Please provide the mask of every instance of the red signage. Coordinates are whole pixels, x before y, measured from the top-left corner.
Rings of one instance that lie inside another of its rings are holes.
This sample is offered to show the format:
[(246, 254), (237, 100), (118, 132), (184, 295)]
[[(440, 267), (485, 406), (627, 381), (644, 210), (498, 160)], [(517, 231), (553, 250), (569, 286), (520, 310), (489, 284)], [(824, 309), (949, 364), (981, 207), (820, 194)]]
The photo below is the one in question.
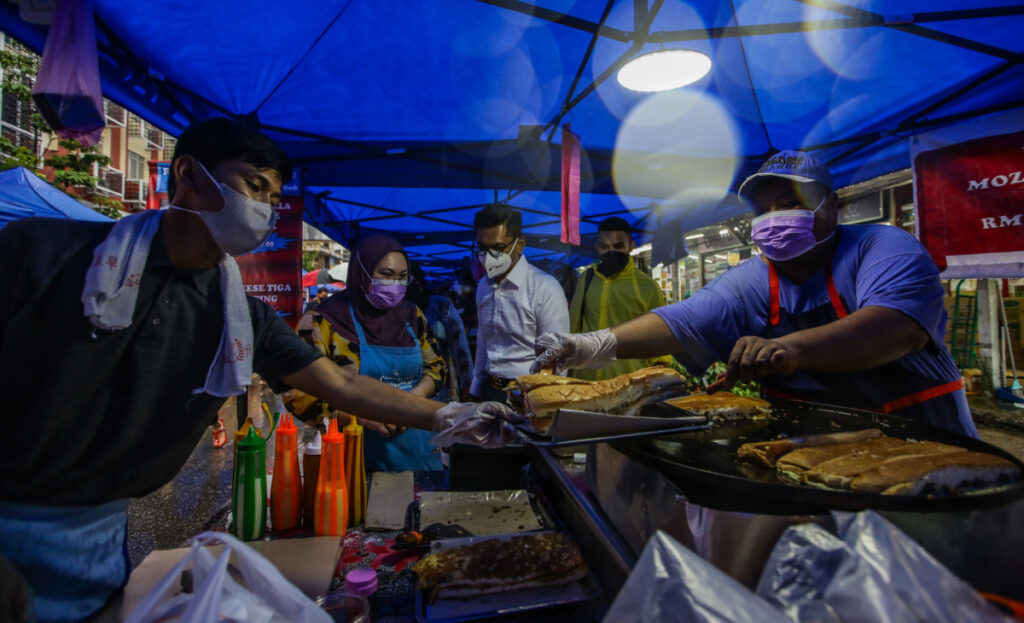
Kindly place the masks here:
[(913, 160), (918, 231), (920, 239), (946, 277), (1017, 277), (1024, 261), (1024, 130), (943, 144), (930, 136), (916, 150)]
[(580, 186), (580, 164), (581, 150), (578, 137), (571, 132), (567, 126), (563, 126), (562, 133), (561, 201), (561, 242), (573, 245), (580, 246), (580, 216), (579, 212)]
[(274, 231), (261, 247), (245, 255), (236, 258), (247, 293), (270, 304), (293, 329), (301, 314), (303, 301), (301, 282), (302, 228), (303, 197), (286, 197), (276, 208), (279, 218)]
[(148, 191), (146, 199), (146, 209), (159, 209), (165, 207), (169, 203), (168, 184), (170, 172), (170, 162), (156, 161), (148, 161), (149, 174), (148, 187)]

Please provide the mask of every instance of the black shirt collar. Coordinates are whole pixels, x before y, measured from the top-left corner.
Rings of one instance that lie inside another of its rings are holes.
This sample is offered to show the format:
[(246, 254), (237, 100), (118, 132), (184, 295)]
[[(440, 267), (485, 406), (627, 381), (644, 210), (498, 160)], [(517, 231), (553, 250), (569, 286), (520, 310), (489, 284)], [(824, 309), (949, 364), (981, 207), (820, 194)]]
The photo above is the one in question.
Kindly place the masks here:
[(172, 264), (165, 248), (158, 235), (153, 238), (147, 263), (149, 268), (168, 268), (188, 276), (196, 290), (205, 297), (209, 296), (213, 280), (219, 276), (219, 266), (196, 272), (180, 271)]

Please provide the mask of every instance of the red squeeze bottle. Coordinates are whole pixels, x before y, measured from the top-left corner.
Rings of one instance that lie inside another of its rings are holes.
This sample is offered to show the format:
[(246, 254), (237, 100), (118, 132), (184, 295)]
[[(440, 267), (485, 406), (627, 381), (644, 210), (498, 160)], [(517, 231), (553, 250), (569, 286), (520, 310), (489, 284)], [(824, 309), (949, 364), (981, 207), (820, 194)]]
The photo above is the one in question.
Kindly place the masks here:
[(321, 453), (322, 439), (318, 425), (314, 439), (305, 446), (302, 462), (304, 482), (303, 489), (303, 525), (307, 528), (313, 529), (314, 525), (316, 491), (321, 460)]
[(344, 435), (338, 431), (337, 419), (331, 419), (328, 426), (328, 433), (322, 437), (323, 447), (319, 477), (317, 483), (314, 516), (314, 533), (319, 536), (345, 536), (348, 517), (348, 501), (347, 486), (344, 469), (344, 458), (343, 453)]
[(271, 488), (271, 524), (273, 530), (288, 530), (298, 526), (302, 507), (302, 485), (299, 468), (297, 441), (298, 430), (290, 413), (284, 413), (275, 433), (274, 464), (274, 475)]

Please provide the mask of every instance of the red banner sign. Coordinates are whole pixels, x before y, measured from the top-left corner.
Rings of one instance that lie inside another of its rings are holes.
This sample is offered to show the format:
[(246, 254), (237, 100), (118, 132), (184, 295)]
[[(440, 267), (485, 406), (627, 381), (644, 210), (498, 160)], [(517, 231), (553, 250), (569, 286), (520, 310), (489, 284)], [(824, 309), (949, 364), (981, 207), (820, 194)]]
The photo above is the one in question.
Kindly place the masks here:
[(303, 197), (286, 197), (276, 208), (279, 218), (274, 231), (260, 248), (236, 259), (238, 263), (247, 294), (263, 300), (275, 308), (280, 316), (294, 329), (301, 314), (303, 301), (301, 282), (302, 228)]
[[(947, 132), (943, 141), (934, 135), (918, 137), (914, 144), (913, 164), (918, 235), (946, 277), (1012, 277), (1024, 275), (1024, 143), (1024, 130), (950, 142), (957, 137)], [(975, 131), (973, 135), (986, 134), (979, 125), (957, 129)]]
[(580, 245), (580, 217), (579, 213), (580, 187), (580, 145), (578, 137), (571, 132), (565, 125), (562, 130), (561, 204), (561, 242), (576, 245)]

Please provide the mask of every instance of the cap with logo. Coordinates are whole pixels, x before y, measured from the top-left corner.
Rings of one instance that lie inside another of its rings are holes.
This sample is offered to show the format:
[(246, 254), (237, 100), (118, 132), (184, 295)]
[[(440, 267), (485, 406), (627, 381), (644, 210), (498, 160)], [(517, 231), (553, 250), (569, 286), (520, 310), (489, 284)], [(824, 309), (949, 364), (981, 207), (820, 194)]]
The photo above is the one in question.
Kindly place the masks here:
[(805, 183), (816, 182), (831, 190), (833, 186), (833, 177), (825, 165), (806, 153), (793, 150), (780, 152), (766, 160), (757, 172), (746, 179), (738, 190), (738, 195), (745, 200), (749, 200), (749, 194), (767, 178), (772, 177), (788, 179), (798, 182)]

